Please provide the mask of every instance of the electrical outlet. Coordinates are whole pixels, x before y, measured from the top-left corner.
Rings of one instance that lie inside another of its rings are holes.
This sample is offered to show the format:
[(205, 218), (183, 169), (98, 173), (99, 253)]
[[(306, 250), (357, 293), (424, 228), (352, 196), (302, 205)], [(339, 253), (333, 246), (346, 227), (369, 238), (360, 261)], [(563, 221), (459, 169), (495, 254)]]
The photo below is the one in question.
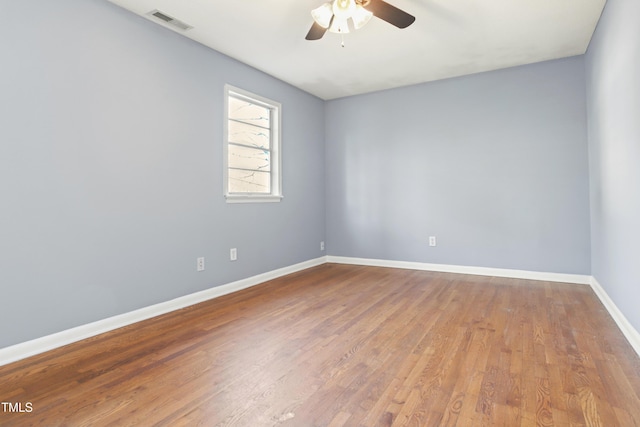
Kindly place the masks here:
[(320, 250), (323, 251), (325, 250), (325, 243), (326, 242), (322, 241), (320, 243)]
[(198, 272), (206, 270), (205, 269), (205, 259), (204, 257), (201, 257), (197, 258), (197, 270)]
[(231, 248), (230, 251), (230, 261), (236, 261), (237, 259), (237, 248)]
[(429, 239), (429, 246), (434, 247), (436, 246), (436, 236), (430, 236)]

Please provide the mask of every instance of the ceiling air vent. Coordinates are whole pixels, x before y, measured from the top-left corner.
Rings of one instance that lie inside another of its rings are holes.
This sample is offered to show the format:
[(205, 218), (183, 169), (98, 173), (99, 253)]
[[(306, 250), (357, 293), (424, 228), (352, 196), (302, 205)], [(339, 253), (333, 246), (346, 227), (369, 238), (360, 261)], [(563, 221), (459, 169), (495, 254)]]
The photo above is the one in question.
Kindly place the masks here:
[(165, 13), (158, 10), (154, 10), (146, 14), (157, 19), (155, 20), (160, 20), (169, 25), (183, 31), (189, 30), (193, 27), (185, 23), (170, 16)]

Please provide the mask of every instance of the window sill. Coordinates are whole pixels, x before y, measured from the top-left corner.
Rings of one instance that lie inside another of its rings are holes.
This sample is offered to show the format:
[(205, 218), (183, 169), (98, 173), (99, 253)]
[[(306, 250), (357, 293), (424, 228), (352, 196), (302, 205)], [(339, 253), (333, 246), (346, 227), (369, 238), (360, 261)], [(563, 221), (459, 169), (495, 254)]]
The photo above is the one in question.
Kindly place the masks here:
[(266, 195), (262, 196), (258, 195), (225, 195), (226, 201), (228, 203), (269, 203), (280, 202), (284, 196), (278, 195)]

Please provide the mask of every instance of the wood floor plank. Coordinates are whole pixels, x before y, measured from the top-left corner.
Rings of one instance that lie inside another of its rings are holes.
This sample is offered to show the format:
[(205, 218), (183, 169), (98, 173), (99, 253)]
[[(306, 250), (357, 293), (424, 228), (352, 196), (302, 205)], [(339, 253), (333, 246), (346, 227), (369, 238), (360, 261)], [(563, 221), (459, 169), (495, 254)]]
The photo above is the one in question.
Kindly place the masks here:
[(524, 280), (373, 267), (325, 264), (26, 359), (0, 368), (0, 401), (32, 405), (32, 412), (0, 411), (0, 426), (113, 426), (130, 425), (191, 426), (432, 426), (640, 426), (640, 360), (589, 286)]

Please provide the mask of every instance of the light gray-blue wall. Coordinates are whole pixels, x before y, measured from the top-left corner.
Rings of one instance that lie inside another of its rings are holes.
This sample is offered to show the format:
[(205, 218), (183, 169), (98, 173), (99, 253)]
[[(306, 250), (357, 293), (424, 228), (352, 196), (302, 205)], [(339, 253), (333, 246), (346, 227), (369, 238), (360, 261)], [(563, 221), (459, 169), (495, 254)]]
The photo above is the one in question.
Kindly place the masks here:
[(640, 2), (629, 0), (608, 0), (586, 56), (588, 105), (592, 236), (592, 273), (634, 327), (640, 331), (640, 310), (638, 306), (640, 299)]
[[(320, 256), (319, 242), (325, 238), (323, 101), (102, 0), (23, 0), (2, 2), (2, 15), (7, 18), (0, 28), (0, 318), (0, 348)], [(226, 82), (283, 103), (283, 199), (282, 203), (226, 205), (222, 193), (222, 141), (223, 87)], [(196, 257), (206, 256), (206, 271), (196, 273)], [(239, 261), (229, 262), (230, 247), (238, 248)]]
[[(590, 239), (588, 163), (584, 65), (583, 56), (429, 83), (332, 101), (326, 104), (327, 226), (328, 251), (330, 255), (563, 273), (590, 274)], [(428, 247), (428, 236), (437, 236), (437, 247)]]

